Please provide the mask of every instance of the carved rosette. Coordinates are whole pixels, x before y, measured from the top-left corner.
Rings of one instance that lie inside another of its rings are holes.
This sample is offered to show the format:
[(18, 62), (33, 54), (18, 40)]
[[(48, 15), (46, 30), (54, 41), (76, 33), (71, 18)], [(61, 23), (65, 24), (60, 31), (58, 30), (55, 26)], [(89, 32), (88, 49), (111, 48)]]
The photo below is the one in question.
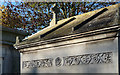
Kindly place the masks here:
[(58, 56), (55, 60), (55, 65), (58, 67), (62, 65), (62, 59), (59, 57)]

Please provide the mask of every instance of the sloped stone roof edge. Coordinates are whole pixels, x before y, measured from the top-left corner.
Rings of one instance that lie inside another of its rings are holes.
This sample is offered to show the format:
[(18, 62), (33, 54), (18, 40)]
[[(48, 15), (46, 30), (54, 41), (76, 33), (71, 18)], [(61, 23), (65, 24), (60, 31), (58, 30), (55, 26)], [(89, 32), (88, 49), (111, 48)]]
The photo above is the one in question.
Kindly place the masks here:
[(43, 41), (38, 40), (29, 42), (22, 42), (18, 44), (14, 44), (14, 47), (17, 49), (22, 49), (30, 47), (43, 45), (48, 44), (60, 42), (74, 39), (82, 38), (90, 36), (98, 35), (101, 34), (114, 32), (118, 32), (120, 28), (120, 25), (117, 25), (113, 26), (101, 29), (87, 32), (83, 33), (76, 34), (62, 37), (52, 39)]

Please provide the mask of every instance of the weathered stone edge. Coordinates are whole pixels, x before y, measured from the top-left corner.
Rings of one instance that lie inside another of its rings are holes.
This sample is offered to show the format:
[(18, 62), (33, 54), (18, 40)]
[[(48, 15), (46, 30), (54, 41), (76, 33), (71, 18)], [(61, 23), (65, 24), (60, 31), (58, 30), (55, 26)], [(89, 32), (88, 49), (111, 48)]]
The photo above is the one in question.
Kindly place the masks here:
[(2, 26), (0, 26), (0, 31), (3, 31), (15, 33), (23, 35), (28, 35), (30, 33), (22, 31), (15, 29), (10, 28)]
[(92, 36), (100, 34), (108, 33), (113, 32), (118, 32), (120, 28), (120, 25), (115, 25), (117, 26), (112, 26), (110, 27), (97, 30), (87, 32), (83, 33), (76, 34), (62, 37), (52, 39), (48, 40), (42, 41), (39, 40), (28, 43), (24, 42), (23, 44), (23, 42), (18, 44), (14, 44), (14, 47), (17, 49), (22, 49), (30, 47), (39, 46), (48, 44), (60, 42), (69, 40), (81, 38), (85, 37)]

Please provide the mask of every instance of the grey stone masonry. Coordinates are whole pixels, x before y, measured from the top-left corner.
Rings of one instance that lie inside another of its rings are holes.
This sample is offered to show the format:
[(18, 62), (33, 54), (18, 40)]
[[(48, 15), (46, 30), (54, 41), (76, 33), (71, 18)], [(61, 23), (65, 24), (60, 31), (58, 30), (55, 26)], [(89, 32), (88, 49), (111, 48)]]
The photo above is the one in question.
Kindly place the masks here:
[(17, 44), (13, 44), (15, 48), (20, 51), (21, 55), (21, 73), (71, 73), (84, 73), (88, 75), (90, 74), (88, 73), (94, 73), (94, 75), (100, 74), (101, 75), (101, 73), (106, 75), (106, 73), (117, 75), (119, 74), (120, 66), (119, 67), (120, 59), (120, 32), (120, 7), (120, 3), (118, 4), (103, 8), (80, 15), (75, 16), (65, 19), (58, 21), (56, 25), (54, 20), (55, 25), (49, 26), (42, 30), (22, 40), (22, 42), (17, 41)]
[(20, 71), (20, 55), (19, 51), (16, 50), (13, 46), (14, 43), (16, 43), (16, 38), (18, 35), (20, 39), (26, 38), (24, 37), (28, 35), (28, 34), (29, 33), (17, 30), (11, 28), (5, 27), (1, 25), (0, 26), (0, 36), (1, 34), (0, 39), (0, 74), (5, 73), (19, 73)]

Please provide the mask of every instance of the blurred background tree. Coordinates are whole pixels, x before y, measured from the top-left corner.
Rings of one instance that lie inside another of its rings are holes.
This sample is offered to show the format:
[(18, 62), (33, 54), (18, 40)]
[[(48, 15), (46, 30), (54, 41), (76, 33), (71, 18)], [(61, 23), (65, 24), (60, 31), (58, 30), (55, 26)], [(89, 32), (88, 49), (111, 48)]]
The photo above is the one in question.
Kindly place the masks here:
[[(26, 31), (31, 33), (31, 34), (36, 32), (48, 26), (49, 26), (49, 24), (52, 19), (52, 13), (50, 9), (55, 2), (4, 2), (1, 7), (2, 15), (2, 25), (8, 27), (20, 30)], [(91, 11), (101, 8), (112, 5), (119, 3), (117, 2), (57, 2), (58, 4), (59, 9), (60, 7), (60, 13), (58, 14), (59, 20), (73, 16), (85, 13)]]

